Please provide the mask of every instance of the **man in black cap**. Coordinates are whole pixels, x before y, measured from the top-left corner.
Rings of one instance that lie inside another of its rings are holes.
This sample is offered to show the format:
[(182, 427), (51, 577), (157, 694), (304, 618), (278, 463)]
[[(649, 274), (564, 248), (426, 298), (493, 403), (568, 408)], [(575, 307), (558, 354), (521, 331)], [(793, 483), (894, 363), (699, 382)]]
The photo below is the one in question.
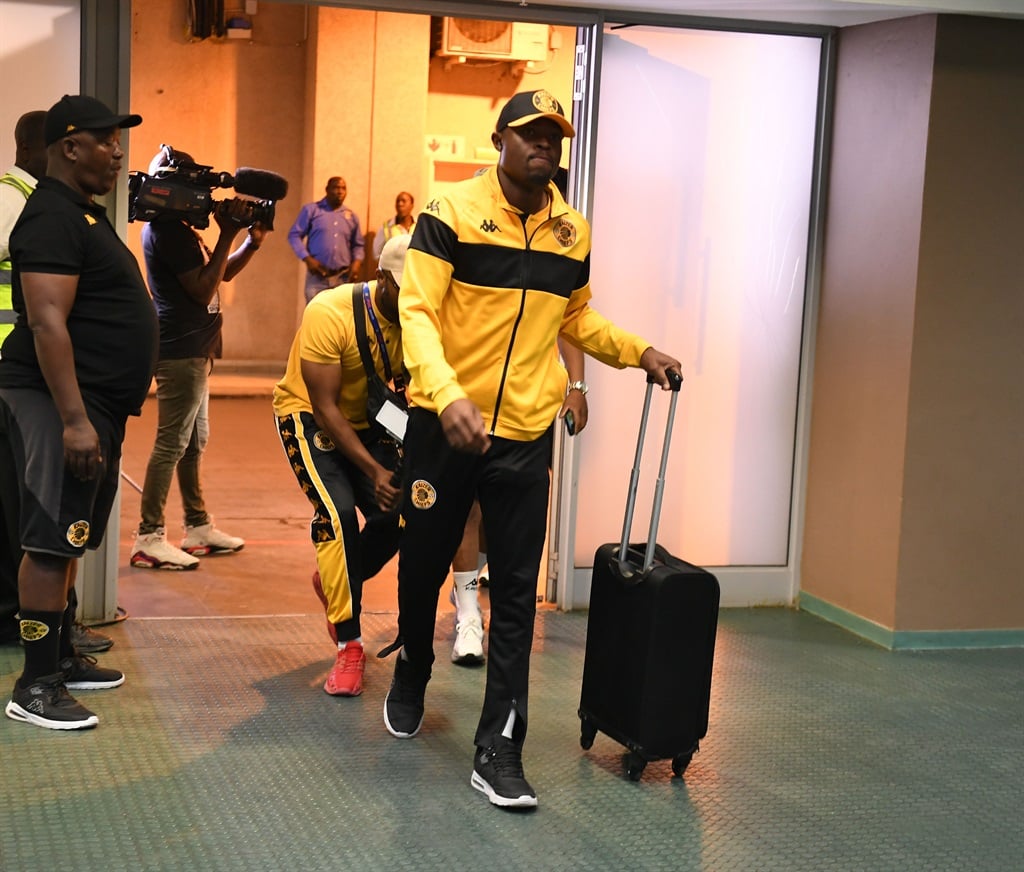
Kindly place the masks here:
[[(42, 109), (22, 114), (15, 127), (16, 161), (0, 179), (0, 343), (13, 329), (16, 319), (11, 292), (10, 233), (37, 181), (46, 174), (47, 154), (44, 130), (47, 113)], [(0, 504), (0, 644), (20, 642), (20, 632), (17, 621), (18, 603), (18, 567), (21, 557), (16, 518), (3, 518), (3, 510)], [(89, 654), (107, 650), (113, 646), (113, 640), (76, 620), (72, 628), (72, 639), (80, 652)], [(13, 492), (18, 488), (15, 480), (8, 481), (5, 475), (14, 473), (0, 465), (0, 490), (6, 489)], [(77, 604), (74, 587), (70, 592), (70, 601), (73, 607)]]
[[(479, 499), (488, 546), (491, 615), (485, 699), (476, 732), (472, 785), (500, 807), (535, 807), (538, 798), (523, 774), (521, 752), (527, 729), (529, 659), (534, 627), (536, 587), (545, 534), (553, 424), (569, 410), (568, 395), (588, 390), (582, 381), (570, 383), (556, 347), (559, 336), (607, 365), (640, 367), (667, 390), (666, 368), (680, 369), (679, 361), (621, 329), (590, 308), (590, 229), (584, 217), (568, 205), (552, 181), (561, 159), (563, 138), (575, 135), (557, 99), (544, 90), (515, 94), (501, 111), (491, 140), (500, 154), (496, 168), (454, 186), (424, 207), (411, 241), (399, 305), (412, 408), (407, 426), (403, 505), (404, 526), (399, 565), (399, 630), (402, 647), (384, 709), (385, 726), (397, 738), (412, 738), (422, 725), (425, 690), (431, 671), (437, 600), (474, 498)], [(470, 317), (486, 319), (471, 331), (464, 326)]]
[(17, 513), (23, 558), (19, 570), (20, 632), (24, 650), (24, 670), (4, 711), (11, 719), (51, 729), (71, 730), (95, 726), (99, 719), (70, 695), (68, 690), (119, 687), (125, 676), (117, 670), (99, 667), (94, 658), (76, 652), (69, 637), (73, 616), (67, 602), (78, 556), (100, 544), (116, 492), (126, 416), (139, 413), (151, 381), (157, 352), (157, 324), (153, 305), (135, 259), (93, 197), (112, 191), (122, 164), (121, 130), (142, 123), (139, 115), (116, 114), (94, 97), (66, 95), (48, 111), (43, 133), (48, 149), (47, 176), (39, 181), (11, 234), (13, 300), (18, 319), (0, 360), (0, 463), (16, 471), (17, 492), (0, 494), (7, 510)]

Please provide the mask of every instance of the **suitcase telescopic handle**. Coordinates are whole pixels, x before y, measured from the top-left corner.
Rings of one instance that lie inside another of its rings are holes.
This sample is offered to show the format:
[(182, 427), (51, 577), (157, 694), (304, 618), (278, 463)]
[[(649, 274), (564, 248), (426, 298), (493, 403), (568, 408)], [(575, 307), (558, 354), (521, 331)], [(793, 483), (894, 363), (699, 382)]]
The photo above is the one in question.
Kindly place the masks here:
[[(668, 415), (658, 477), (656, 482), (654, 500), (641, 575), (648, 572), (653, 566), (657, 532), (659, 524), (670, 444), (677, 402), (683, 379), (679, 372), (667, 368), (666, 373), (672, 393)], [(648, 374), (644, 403), (633, 466), (630, 480), (618, 562), (622, 577), (627, 578), (635, 574), (635, 570), (628, 562), (628, 543), (634, 512), (641, 461), (655, 380), (652, 375)]]

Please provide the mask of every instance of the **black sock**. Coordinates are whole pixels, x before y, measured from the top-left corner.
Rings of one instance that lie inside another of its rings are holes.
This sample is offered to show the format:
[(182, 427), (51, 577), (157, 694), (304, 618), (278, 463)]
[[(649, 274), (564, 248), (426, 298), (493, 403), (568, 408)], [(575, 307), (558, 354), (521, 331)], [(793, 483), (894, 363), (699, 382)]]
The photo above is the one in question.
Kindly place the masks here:
[(62, 660), (69, 657), (73, 657), (76, 653), (72, 643), (72, 629), (75, 617), (76, 608), (70, 599), (62, 615), (60, 630), (59, 659)]
[(20, 687), (24, 688), (35, 682), (39, 677), (53, 674), (59, 671), (60, 648), (60, 632), (63, 613), (57, 612), (29, 611), (23, 608), (20, 612), (20, 629), (24, 652), (24, 670), (18, 683)]

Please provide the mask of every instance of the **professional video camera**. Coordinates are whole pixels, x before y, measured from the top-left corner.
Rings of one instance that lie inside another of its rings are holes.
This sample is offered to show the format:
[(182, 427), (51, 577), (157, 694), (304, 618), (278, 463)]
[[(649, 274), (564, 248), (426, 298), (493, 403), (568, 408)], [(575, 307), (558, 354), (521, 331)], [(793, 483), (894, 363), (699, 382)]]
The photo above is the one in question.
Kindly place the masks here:
[(148, 221), (177, 218), (186, 221), (190, 226), (201, 229), (209, 226), (211, 214), (218, 204), (211, 194), (215, 188), (234, 188), (237, 198), (248, 202), (251, 206), (239, 221), (240, 227), (259, 222), (272, 231), (276, 202), (287, 195), (288, 181), (274, 172), (246, 167), (237, 168), (234, 174), (213, 171), (211, 166), (195, 164), (189, 156), (175, 152), (171, 146), (161, 145), (167, 163), (149, 174), (138, 171), (129, 172), (129, 221)]

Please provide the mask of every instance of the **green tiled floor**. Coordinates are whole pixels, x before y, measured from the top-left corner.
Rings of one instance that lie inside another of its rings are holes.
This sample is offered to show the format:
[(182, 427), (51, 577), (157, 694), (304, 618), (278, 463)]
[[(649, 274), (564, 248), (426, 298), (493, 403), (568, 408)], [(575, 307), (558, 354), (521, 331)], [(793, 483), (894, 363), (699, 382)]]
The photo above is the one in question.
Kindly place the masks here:
[[(78, 694), (102, 718), (98, 730), (64, 734), (3, 720), (0, 724), (0, 870), (24, 870), (453, 870), (900, 870), (1010, 870), (1024, 867), (1024, 649), (890, 654), (806, 614), (774, 609), (723, 611), (719, 635), (710, 733), (683, 780), (672, 777), (669, 762), (650, 764), (639, 784), (622, 777), (622, 749), (601, 734), (590, 752), (580, 750), (577, 711), (586, 615), (542, 612), (536, 637), (526, 772), (541, 798), (536, 814), (511, 814), (492, 807), (468, 785), (474, 728), (485, 675), (448, 664), (447, 623), (439, 628), (438, 655), (422, 733), (412, 741), (395, 741), (384, 730), (380, 716), (392, 662), (370, 660), (365, 693), (358, 699), (331, 699), (319, 689), (333, 656), (319, 616), (223, 619), (132, 619), (110, 629), (118, 644), (102, 661), (126, 670), (129, 680), (121, 689)], [(363, 615), (367, 648), (374, 651), (392, 638), (394, 614)], [(0, 677), (5, 693), (21, 666), (18, 648), (0, 648)]]

